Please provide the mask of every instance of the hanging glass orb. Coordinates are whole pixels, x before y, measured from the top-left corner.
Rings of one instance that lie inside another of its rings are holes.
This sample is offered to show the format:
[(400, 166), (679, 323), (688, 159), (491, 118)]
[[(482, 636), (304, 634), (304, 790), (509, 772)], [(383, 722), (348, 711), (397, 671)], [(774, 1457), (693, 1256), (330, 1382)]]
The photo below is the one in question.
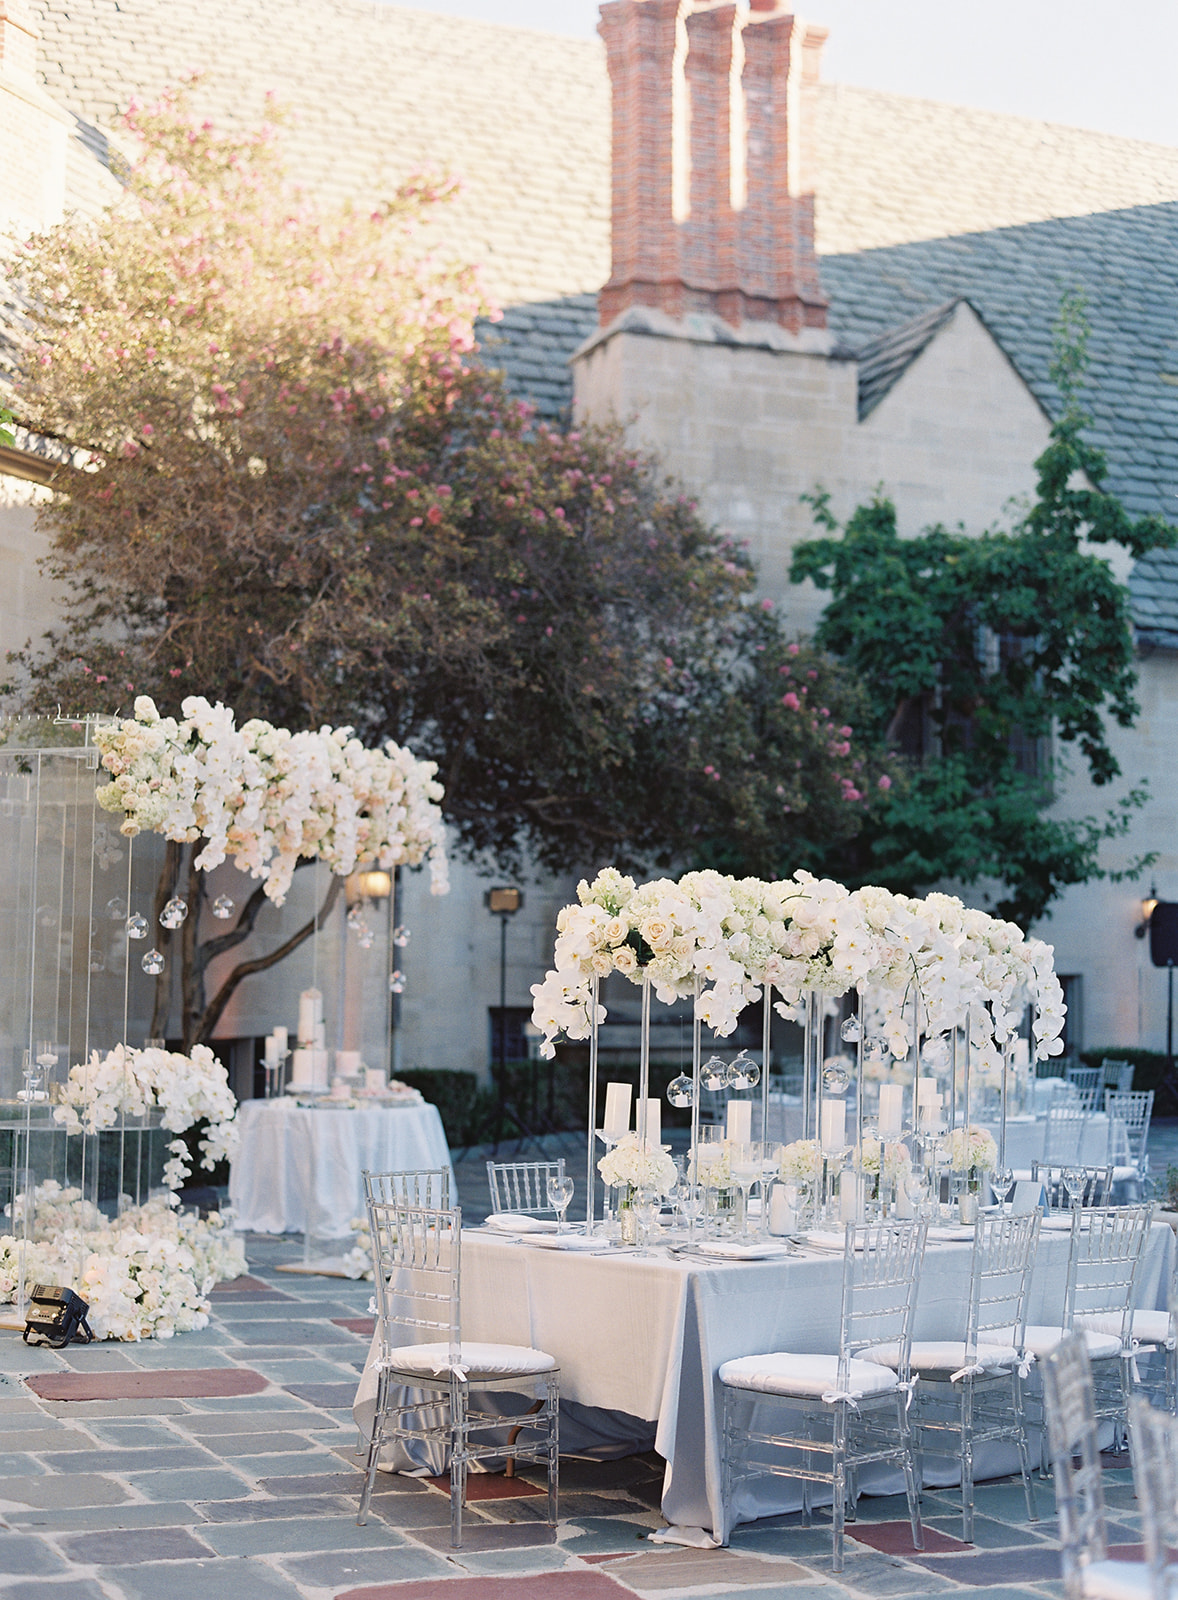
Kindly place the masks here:
[(127, 906), (125, 901), (116, 895), (108, 901), (106, 907), (106, 914), (109, 919), (115, 921), (121, 921), (127, 917)]
[(410, 928), (400, 925), (393, 929), (393, 944), (398, 948), (405, 948), (409, 942), (411, 935)]
[(165, 968), (165, 960), (162, 954), (154, 947), (143, 955), (140, 962), (143, 972), (153, 976), (161, 974)]
[(759, 1084), (761, 1076), (761, 1069), (758, 1063), (748, 1056), (748, 1052), (742, 1049), (729, 1065), (729, 1080), (732, 1088), (736, 1090), (751, 1089)]
[(666, 1095), (668, 1102), (676, 1108), (690, 1108), (694, 1102), (694, 1086), (691, 1078), (685, 1074), (681, 1073), (667, 1085)]
[(862, 1028), (860, 1020), (856, 1014), (844, 1020), (840, 1028), (840, 1037), (844, 1042), (857, 1043), (862, 1035)]
[(211, 909), (213, 916), (219, 920), (226, 920), (231, 917), (235, 909), (235, 902), (227, 895), (221, 894), (213, 901)]
[(849, 1086), (850, 1076), (845, 1066), (839, 1058), (831, 1058), (824, 1066), (822, 1077), (824, 1092), (828, 1094), (839, 1096), (845, 1094)]
[(35, 915), (38, 925), (46, 930), (56, 926), (58, 918), (55, 909), (49, 903), (36, 907)]
[(130, 939), (141, 940), (148, 936), (149, 928), (146, 918), (137, 913), (129, 917), (127, 921), (127, 932)]
[(887, 1045), (886, 1041), (877, 1037), (870, 1037), (865, 1040), (864, 1047), (865, 1060), (875, 1063), (881, 1061), (887, 1052)]
[(360, 948), (366, 950), (371, 948), (374, 943), (374, 934), (366, 925), (357, 930), (357, 941)]
[(106, 971), (106, 963), (104, 953), (99, 949), (92, 947), (89, 958), (89, 972), (95, 976)]
[(390, 976), (390, 991), (395, 994), (400, 994), (404, 992), (405, 988), (405, 978), (403, 973), (398, 970), (394, 970)]
[(719, 1055), (714, 1055), (703, 1064), (701, 1071), (701, 1081), (704, 1087), (710, 1091), (718, 1091), (724, 1089), (729, 1083), (729, 1072), (728, 1065)]
[(165, 929), (173, 930), (180, 927), (188, 916), (188, 908), (186, 902), (178, 897), (173, 897), (166, 903), (159, 916), (160, 923)]

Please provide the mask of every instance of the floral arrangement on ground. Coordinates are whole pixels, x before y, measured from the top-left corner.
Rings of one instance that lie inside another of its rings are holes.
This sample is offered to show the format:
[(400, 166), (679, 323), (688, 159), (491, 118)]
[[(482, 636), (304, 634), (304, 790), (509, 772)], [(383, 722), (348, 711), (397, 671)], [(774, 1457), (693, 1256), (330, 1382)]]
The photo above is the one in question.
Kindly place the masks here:
[(144, 1205), (127, 1207), (117, 1218), (109, 1219), (76, 1188), (65, 1188), (52, 1179), (33, 1189), (27, 1241), (23, 1239), (27, 1191), (4, 1210), (15, 1231), (0, 1235), (0, 1303), (15, 1301), (22, 1262), (26, 1292), (38, 1283), (67, 1283), (89, 1303), (88, 1321), (97, 1339), (133, 1341), (167, 1337), (205, 1327), (209, 1319), (209, 1292), (217, 1282), (232, 1280), (247, 1271), (242, 1245), (223, 1215), (202, 1216), (179, 1211), (176, 1195), (151, 1199)]

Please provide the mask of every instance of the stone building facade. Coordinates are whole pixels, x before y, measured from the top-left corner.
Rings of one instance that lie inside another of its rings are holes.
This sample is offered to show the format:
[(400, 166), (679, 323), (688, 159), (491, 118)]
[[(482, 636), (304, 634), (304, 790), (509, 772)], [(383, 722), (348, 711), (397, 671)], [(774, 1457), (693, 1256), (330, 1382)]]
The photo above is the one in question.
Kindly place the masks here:
[[(23, 228), (96, 207), (115, 190), (105, 157), (121, 109), (204, 67), (193, 106), (216, 121), (245, 126), (263, 119), (267, 89), (293, 111), (282, 137), (292, 171), (318, 194), (368, 199), (411, 171), (455, 172), (464, 186), (437, 222), (437, 248), (481, 265), (506, 315), (486, 337), (485, 354), (547, 415), (618, 415), (699, 495), (708, 516), (750, 542), (763, 586), (800, 632), (814, 626), (821, 597), (787, 582), (791, 546), (811, 528), (800, 494), (822, 484), (840, 517), (882, 485), (909, 533), (937, 520), (980, 531), (1029, 489), (1057, 399), (1048, 376), (1053, 321), (1063, 292), (1083, 292), (1092, 329), (1092, 437), (1108, 452), (1111, 485), (1133, 511), (1178, 512), (1178, 150), (820, 81), (821, 34), (767, 1), (608, 0), (600, 44), (348, 0), (0, 0), (0, 149), (45, 149), (31, 169), (0, 165), (0, 210)], [(487, 1056), (486, 1010), (498, 1000), (498, 927), (482, 906), (483, 879), (461, 872), (449, 901), (436, 902), (411, 878), (405, 912), (415, 931), (406, 962), (404, 1064), (481, 1067)], [(1164, 982), (1133, 935), (1143, 885), (1103, 884), (1069, 892), (1042, 930), (1074, 984), (1074, 1043), (1158, 1046), (1164, 1034)], [(1141, 653), (1140, 723), (1114, 740), (1128, 784), (1149, 777), (1153, 797), (1123, 851), (1158, 850), (1157, 891), (1177, 899), (1178, 559), (1164, 556), (1117, 570), (1130, 585)], [(46, 470), (29, 447), (0, 463), (0, 645), (18, 642), (51, 615), (51, 599), (34, 575), (30, 503)], [(570, 886), (536, 882), (508, 938), (508, 1005), (523, 1007), (548, 958), (553, 915)], [(261, 1032), (272, 1020), (262, 986), (243, 993), (228, 1031)], [(1107, 797), (1075, 779), (1060, 791), (1061, 814), (1103, 810)]]

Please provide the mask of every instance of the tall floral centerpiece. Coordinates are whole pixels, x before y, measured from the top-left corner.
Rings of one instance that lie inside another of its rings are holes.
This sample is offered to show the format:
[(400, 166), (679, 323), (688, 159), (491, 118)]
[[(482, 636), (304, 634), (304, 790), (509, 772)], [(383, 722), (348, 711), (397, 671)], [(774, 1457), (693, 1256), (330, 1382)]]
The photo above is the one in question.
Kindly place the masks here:
[[(182, 972), (182, 1029), (186, 1047), (208, 1040), (245, 971), (234, 966), (211, 996), (205, 991), (208, 965), (254, 934), (259, 911), (266, 901), (282, 906), (300, 862), (324, 862), (332, 871), (325, 901), (308, 924), (274, 948), (254, 955), (248, 970), (255, 973), (273, 965), (323, 923), (348, 875), (365, 863), (383, 870), (427, 864), (434, 894), (448, 891), (448, 869), (436, 766), (391, 741), (369, 750), (344, 727), (292, 732), (255, 718), (238, 727), (232, 709), (194, 695), (183, 700), (180, 719), (161, 715), (149, 697), (136, 699), (133, 718), (97, 726), (93, 737), (111, 782), (97, 790), (98, 805), (121, 818), (120, 831), (127, 838), (149, 830), (169, 840), (156, 897), (160, 907), (174, 902), (181, 908), (175, 922), (164, 921), (159, 951), (166, 959), (171, 941), (178, 941)], [(218, 922), (214, 938), (202, 937), (199, 912), (206, 898), (205, 875), (226, 860), (259, 883), (241, 907), (213, 906)], [(153, 1035), (166, 1032), (169, 984), (158, 985)]]
[[(590, 1040), (591, 1124), (596, 1103), (596, 1039), (607, 1012), (600, 1000), (600, 981), (615, 971), (644, 987), (639, 1105), (644, 1108), (651, 989), (662, 1002), (694, 997), (692, 1164), (698, 1169), (699, 1029), (705, 1025), (721, 1038), (731, 1034), (745, 1005), (765, 996), (764, 1061), (768, 1062), (769, 1002), (776, 990), (775, 1010), (805, 1026), (804, 1127), (807, 1139), (821, 1127), (823, 1095), (847, 1088), (823, 1071), (819, 1035), (826, 1005), (854, 992), (858, 1006), (842, 1035), (855, 1044), (856, 1128), (849, 1143), (864, 1151), (862, 1085), (868, 1060), (876, 1079), (911, 1082), (909, 1127), (917, 1124), (918, 1077), (948, 1071), (951, 1122), (969, 1122), (971, 1070), (1000, 1075), (1004, 1141), (1007, 1058), (1028, 1003), (1033, 1006), (1032, 1051), (1038, 1060), (1059, 1054), (1065, 1009), (1049, 946), (951, 896), (936, 894), (920, 899), (872, 886), (853, 891), (802, 871), (771, 883), (704, 872), (638, 885), (612, 868), (578, 888), (578, 901), (558, 916), (554, 967), (532, 991), (543, 1056), (553, 1055), (557, 1036)], [(912, 1064), (894, 1075), (887, 1062)], [(588, 1177), (593, 1178), (591, 1125)]]

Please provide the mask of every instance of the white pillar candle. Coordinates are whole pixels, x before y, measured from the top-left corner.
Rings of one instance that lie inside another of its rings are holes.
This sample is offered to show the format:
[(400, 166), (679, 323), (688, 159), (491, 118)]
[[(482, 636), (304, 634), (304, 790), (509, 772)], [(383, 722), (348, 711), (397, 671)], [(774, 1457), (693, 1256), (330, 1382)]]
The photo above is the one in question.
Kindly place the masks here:
[(648, 1144), (656, 1149), (661, 1143), (661, 1103), (659, 1099), (653, 1097), (646, 1100), (646, 1120), (645, 1137)]
[(931, 1096), (924, 1098), (920, 1103), (920, 1121), (923, 1126), (930, 1127), (936, 1127), (941, 1123), (942, 1097), (940, 1093), (934, 1092)]
[(279, 1055), (288, 1049), (289, 1038), (288, 1033), (288, 1029), (284, 1026), (276, 1026), (273, 1031), (272, 1037), (274, 1038), (276, 1049)]
[(900, 1134), (902, 1128), (903, 1087), (897, 1084), (884, 1083), (880, 1086), (878, 1123), (881, 1136)]
[(606, 1086), (606, 1095), (604, 1125), (604, 1132), (617, 1140), (629, 1130), (632, 1093), (632, 1086), (627, 1083), (609, 1082)]
[(821, 1143), (824, 1151), (835, 1151), (845, 1147), (845, 1122), (846, 1106), (843, 1100), (836, 1098), (828, 1098), (823, 1101), (821, 1120)]
[(266, 1037), (264, 1048), (264, 1061), (269, 1066), (277, 1066), (279, 1057), (278, 1041), (272, 1033)]
[(772, 1235), (779, 1236), (790, 1233), (796, 1228), (796, 1188), (779, 1183), (771, 1186), (769, 1198), (768, 1232)]
[(909, 1195), (903, 1175), (897, 1184), (896, 1199), (896, 1216), (902, 1220), (912, 1220), (915, 1214), (913, 1202)]
[(752, 1102), (748, 1100), (739, 1100), (733, 1099), (728, 1101), (726, 1111), (726, 1136), (729, 1141), (736, 1143), (748, 1143), (751, 1139)]
[(860, 1213), (859, 1202), (859, 1180), (850, 1169), (846, 1169), (841, 1173), (839, 1195), (839, 1209), (840, 1221), (844, 1223), (853, 1223), (857, 1221)]
[(916, 1079), (916, 1102), (918, 1107), (925, 1102), (933, 1100), (940, 1101), (940, 1095), (937, 1089), (936, 1077), (931, 1076), (921, 1076)]
[(305, 1045), (314, 1045), (316, 1041), (316, 1027), (322, 1017), (322, 996), (318, 990), (309, 989), (300, 993), (299, 1001), (297, 1034), (299, 1043)]

